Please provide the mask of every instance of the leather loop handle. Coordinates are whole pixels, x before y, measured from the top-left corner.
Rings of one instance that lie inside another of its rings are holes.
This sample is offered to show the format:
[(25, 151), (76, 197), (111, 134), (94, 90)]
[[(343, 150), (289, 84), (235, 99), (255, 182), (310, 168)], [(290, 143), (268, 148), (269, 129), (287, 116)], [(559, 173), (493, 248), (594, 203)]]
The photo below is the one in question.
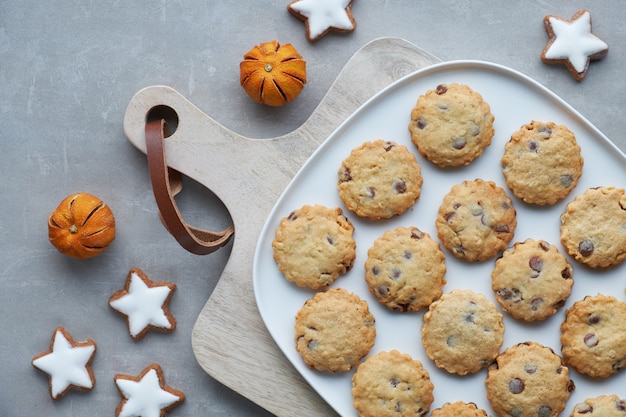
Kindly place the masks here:
[(210, 254), (226, 244), (235, 232), (232, 226), (221, 232), (214, 232), (200, 229), (190, 226), (183, 220), (174, 200), (174, 196), (182, 189), (182, 177), (181, 173), (167, 166), (164, 143), (167, 132), (167, 125), (164, 120), (157, 120), (146, 123), (145, 131), (148, 165), (153, 191), (161, 220), (167, 230), (183, 248), (194, 254), (201, 255)]

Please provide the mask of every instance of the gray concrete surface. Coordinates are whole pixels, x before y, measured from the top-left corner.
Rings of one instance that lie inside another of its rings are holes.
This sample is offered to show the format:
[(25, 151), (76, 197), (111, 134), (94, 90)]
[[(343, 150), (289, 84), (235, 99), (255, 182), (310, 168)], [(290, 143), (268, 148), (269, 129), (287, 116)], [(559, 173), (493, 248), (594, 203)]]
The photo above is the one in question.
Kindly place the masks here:
[[(446, 60), (465, 59), (486, 60), (509, 66), (534, 78), (561, 96), (623, 149), (626, 145), (623, 123), (626, 56), (623, 4), (617, 0), (598, 2), (578, 1), (481, 1), (355, 0), (353, 10), (358, 26), (353, 34), (330, 34), (313, 45), (304, 38), (304, 25), (286, 11), (287, 0), (94, 1), (87, 0), (5, 1), (0, 1), (0, 168), (3, 176), (0, 185), (0, 416), (112, 416), (120, 399), (112, 378), (117, 372), (137, 374), (151, 362), (161, 363), (168, 384), (186, 393), (187, 401), (168, 415), (175, 416), (263, 416), (266, 412), (205, 374), (195, 362), (190, 342), (192, 325), (215, 285), (228, 256), (229, 247), (204, 258), (187, 253), (165, 232), (158, 219), (147, 173), (146, 158), (128, 143), (121, 128), (125, 108), (134, 93), (146, 86), (163, 83), (176, 89), (213, 118), (242, 135), (258, 138), (278, 136), (297, 128), (313, 111), (349, 57), (368, 41), (380, 37), (401, 37)], [(100, 196), (115, 212), (118, 230), (116, 241), (103, 255), (85, 262), (61, 256), (47, 241), (47, 216), (65, 196), (82, 190)], [(253, 45), (275, 39), (293, 44), (308, 62), (308, 83), (298, 100), (283, 108), (267, 108), (251, 102), (239, 85), (239, 61)], [(138, 266), (156, 280), (170, 280), (179, 286), (171, 304), (179, 325), (173, 334), (150, 333), (142, 342), (133, 342), (125, 331), (124, 321), (107, 307), (108, 297), (120, 288), (130, 268)], [(594, 32), (610, 45), (606, 59), (592, 63), (587, 79), (576, 83), (563, 67), (544, 65), (538, 57), (547, 40), (542, 20), (547, 13), (569, 18), (583, 6), (592, 12)], [(91, 393), (71, 393), (57, 402), (49, 398), (46, 378), (30, 365), (33, 356), (47, 349), (54, 327), (62, 325), (78, 340), (94, 339), (99, 347), (93, 364), (97, 386)], [(189, 224), (219, 231), (230, 223), (229, 215), (211, 192), (189, 181), (178, 202)]]

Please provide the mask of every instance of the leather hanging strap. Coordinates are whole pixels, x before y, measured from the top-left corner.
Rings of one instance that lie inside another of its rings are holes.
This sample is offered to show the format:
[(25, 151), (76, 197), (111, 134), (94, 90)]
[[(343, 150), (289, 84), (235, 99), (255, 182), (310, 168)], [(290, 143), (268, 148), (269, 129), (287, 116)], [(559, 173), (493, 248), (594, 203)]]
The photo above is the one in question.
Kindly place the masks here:
[(192, 253), (199, 255), (210, 254), (226, 244), (235, 232), (232, 226), (221, 232), (207, 231), (190, 226), (183, 220), (173, 197), (182, 189), (182, 177), (181, 173), (167, 166), (165, 152), (164, 141), (168, 134), (167, 125), (164, 120), (157, 120), (146, 123), (145, 131), (148, 165), (153, 191), (162, 223), (168, 231), (182, 247)]

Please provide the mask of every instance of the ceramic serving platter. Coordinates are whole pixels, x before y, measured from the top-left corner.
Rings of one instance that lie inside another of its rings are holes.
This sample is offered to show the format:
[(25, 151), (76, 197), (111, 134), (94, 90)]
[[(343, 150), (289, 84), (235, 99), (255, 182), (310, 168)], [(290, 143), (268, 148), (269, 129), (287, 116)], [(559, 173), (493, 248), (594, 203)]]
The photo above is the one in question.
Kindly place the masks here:
[[(352, 291), (367, 301), (376, 321), (377, 337), (370, 354), (385, 350), (396, 349), (421, 361), (428, 371), (435, 387), (433, 409), (449, 401), (472, 401), (492, 414), (484, 386), (486, 370), (465, 376), (452, 375), (436, 367), (426, 355), (421, 342), (421, 328), (424, 311), (408, 313), (389, 311), (370, 294), (364, 279), (364, 265), (368, 248), (386, 231), (401, 226), (416, 226), (436, 239), (435, 217), (443, 197), (453, 185), (478, 178), (492, 181), (504, 188), (513, 199), (518, 223), (513, 242), (533, 238), (555, 243), (564, 254), (559, 235), (560, 217), (566, 204), (589, 187), (604, 186), (626, 187), (626, 158), (616, 146), (578, 112), (549, 90), (521, 73), (499, 65), (477, 61), (453, 61), (431, 66), (402, 78), (369, 100), (336, 129), (303, 166), (281, 195), (266, 221), (258, 241), (253, 264), (253, 287), (260, 314), (269, 332), (284, 354), (310, 385), (342, 416), (356, 416), (351, 397), (351, 372), (333, 374), (309, 369), (295, 349), (294, 334), (294, 319), (297, 312), (314, 292), (286, 281), (275, 265), (271, 243), (280, 219), (305, 204), (319, 204), (342, 208), (355, 227), (357, 255), (353, 269), (331, 285)], [(482, 156), (466, 167), (450, 169), (437, 168), (420, 156), (412, 142), (408, 128), (411, 110), (420, 95), (440, 84), (453, 82), (466, 84), (481, 94), (490, 105), (495, 118), (493, 141)], [(584, 158), (583, 174), (577, 186), (566, 199), (550, 207), (535, 207), (515, 199), (506, 187), (500, 164), (505, 145), (513, 132), (532, 120), (551, 121), (568, 126), (575, 134)], [(377, 222), (363, 220), (346, 210), (337, 193), (337, 171), (352, 149), (367, 141), (376, 139), (391, 140), (406, 146), (415, 154), (424, 178), (422, 193), (412, 210), (394, 218)], [(542, 322), (527, 323), (516, 320), (504, 313), (505, 329), (503, 349), (520, 342), (537, 341), (560, 353), (559, 331), (566, 309), (585, 296), (600, 293), (611, 295), (623, 301), (626, 281), (622, 265), (605, 271), (592, 270), (568, 258), (574, 269), (573, 291), (565, 306), (554, 316)], [(490, 276), (495, 259), (473, 264), (459, 260), (444, 249), (447, 269), (444, 293), (456, 288), (470, 289), (483, 294), (495, 303)], [(566, 413), (577, 403), (588, 397), (614, 393), (626, 398), (626, 371), (602, 380), (589, 378), (570, 370), (576, 387), (568, 402)]]

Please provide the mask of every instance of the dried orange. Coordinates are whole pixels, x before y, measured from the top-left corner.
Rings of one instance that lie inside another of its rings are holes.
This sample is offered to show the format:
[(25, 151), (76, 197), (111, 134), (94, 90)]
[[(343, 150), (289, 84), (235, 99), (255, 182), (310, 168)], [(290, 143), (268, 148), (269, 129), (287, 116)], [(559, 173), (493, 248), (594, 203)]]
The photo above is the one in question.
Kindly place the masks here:
[(294, 100), (301, 92), (306, 82), (306, 63), (301, 56), (291, 44), (280, 45), (278, 41), (274, 41), (260, 44), (256, 46), (244, 55), (244, 59), (240, 64), (240, 82), (245, 91), (254, 101), (271, 106), (282, 106)]
[(111, 209), (98, 198), (86, 193), (78, 193), (69, 196), (62, 201), (49, 217), (48, 222), (48, 233), (50, 242), (63, 254), (76, 258), (84, 259), (93, 257), (101, 253), (115, 239), (115, 220)]

